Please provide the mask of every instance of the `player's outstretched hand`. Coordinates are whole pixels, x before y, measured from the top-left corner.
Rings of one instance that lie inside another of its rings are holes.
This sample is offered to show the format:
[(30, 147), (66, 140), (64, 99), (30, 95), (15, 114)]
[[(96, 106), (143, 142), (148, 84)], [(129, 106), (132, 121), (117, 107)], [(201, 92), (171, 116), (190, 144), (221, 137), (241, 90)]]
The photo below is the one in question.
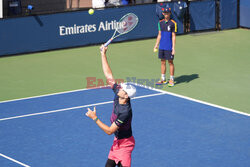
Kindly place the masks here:
[(105, 54), (106, 54), (108, 47), (106, 47), (103, 45), (101, 45), (100, 50), (102, 55)]
[(158, 50), (158, 46), (156, 45), (153, 50), (155, 52), (159, 51)]
[(93, 119), (93, 120), (97, 118), (96, 113), (96, 108), (95, 106), (93, 111), (89, 108), (88, 107), (88, 112), (86, 113), (86, 117), (87, 116), (92, 119)]
[(172, 49), (172, 55), (175, 55), (175, 49)]

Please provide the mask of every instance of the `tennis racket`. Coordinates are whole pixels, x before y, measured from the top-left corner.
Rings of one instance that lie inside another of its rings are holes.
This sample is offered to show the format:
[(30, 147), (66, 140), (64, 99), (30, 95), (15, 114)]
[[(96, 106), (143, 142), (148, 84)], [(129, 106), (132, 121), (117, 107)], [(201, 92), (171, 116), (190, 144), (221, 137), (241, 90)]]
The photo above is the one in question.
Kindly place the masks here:
[(133, 13), (129, 13), (125, 15), (119, 20), (120, 21), (116, 24), (116, 28), (115, 31), (113, 35), (104, 45), (106, 47), (116, 38), (129, 32), (133, 30), (137, 25), (139, 20), (137, 16)]

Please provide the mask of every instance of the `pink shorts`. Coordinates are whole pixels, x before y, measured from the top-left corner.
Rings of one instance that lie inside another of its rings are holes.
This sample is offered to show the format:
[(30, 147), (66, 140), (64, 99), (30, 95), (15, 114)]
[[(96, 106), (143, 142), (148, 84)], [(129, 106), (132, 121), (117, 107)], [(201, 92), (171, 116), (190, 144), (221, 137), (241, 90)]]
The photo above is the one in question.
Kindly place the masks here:
[(131, 165), (131, 155), (135, 145), (135, 141), (133, 136), (129, 137), (131, 138), (120, 139), (118, 140), (115, 136), (113, 143), (113, 144), (109, 153), (109, 154), (108, 158), (115, 161), (117, 165), (120, 161), (122, 165), (123, 166), (130, 167)]

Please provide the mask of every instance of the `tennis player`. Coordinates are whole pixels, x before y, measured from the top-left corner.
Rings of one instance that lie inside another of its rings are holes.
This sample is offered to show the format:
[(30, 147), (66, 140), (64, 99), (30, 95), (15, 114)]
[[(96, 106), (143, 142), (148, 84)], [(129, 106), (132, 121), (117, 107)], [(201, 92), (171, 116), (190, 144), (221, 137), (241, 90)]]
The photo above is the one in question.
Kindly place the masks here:
[(107, 48), (102, 45), (100, 49), (101, 49), (101, 53), (102, 65), (103, 71), (108, 83), (112, 89), (115, 94), (112, 113), (110, 121), (111, 121), (111, 127), (105, 124), (97, 117), (96, 112), (95, 106), (93, 111), (88, 108), (88, 112), (86, 114), (89, 118), (93, 119), (96, 124), (107, 134), (110, 135), (114, 133), (115, 135), (112, 147), (111, 147), (105, 167), (114, 167), (118, 164), (118, 167), (131, 167), (131, 155), (135, 145), (135, 141), (132, 132), (131, 124), (132, 120), (132, 110), (130, 100), (131, 97), (135, 96), (136, 92), (136, 88), (132, 85), (127, 83), (123, 83), (119, 85), (115, 82), (112, 72), (107, 60), (106, 54)]
[[(158, 30), (159, 30), (154, 50), (157, 50), (159, 46), (159, 51), (158, 56), (160, 60), (161, 58), (161, 80), (156, 83), (158, 85), (167, 84), (171, 87), (174, 86), (174, 63), (173, 63), (175, 51), (176, 35), (177, 29), (177, 25), (175, 21), (170, 18), (171, 14), (171, 8), (162, 8), (162, 14), (164, 15), (164, 19), (158, 22)], [(166, 69), (166, 60), (168, 60), (170, 75), (170, 79), (168, 83), (166, 80), (166, 75), (165, 77)]]

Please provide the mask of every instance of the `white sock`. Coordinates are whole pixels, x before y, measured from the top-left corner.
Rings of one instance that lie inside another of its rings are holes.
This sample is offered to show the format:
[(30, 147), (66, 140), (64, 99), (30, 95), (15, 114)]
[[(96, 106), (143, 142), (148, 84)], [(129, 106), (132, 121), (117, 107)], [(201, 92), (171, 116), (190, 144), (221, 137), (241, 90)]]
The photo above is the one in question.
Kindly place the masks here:
[(173, 80), (174, 82), (174, 76), (171, 76), (170, 74), (170, 80)]
[(161, 74), (161, 77), (164, 82), (166, 79), (165, 74)]

